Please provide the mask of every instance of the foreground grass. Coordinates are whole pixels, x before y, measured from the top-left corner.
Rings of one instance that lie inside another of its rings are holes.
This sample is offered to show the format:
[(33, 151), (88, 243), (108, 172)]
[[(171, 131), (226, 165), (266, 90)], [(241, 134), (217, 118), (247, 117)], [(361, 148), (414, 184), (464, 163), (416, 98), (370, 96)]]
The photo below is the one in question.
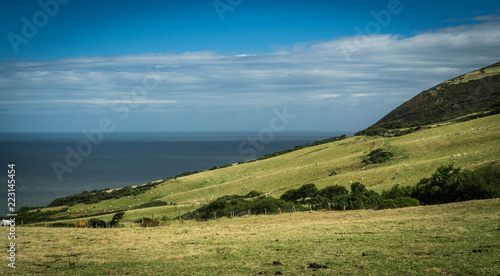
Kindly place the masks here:
[[(381, 211), (365, 210), (341, 212), (314, 212), (262, 216), (249, 216), (205, 222), (188, 221), (183, 224), (175, 221), (166, 226), (155, 228), (87, 229), (28, 227), (18, 228), (16, 237), (17, 251), (16, 270), (9, 269), (5, 258), (1, 270), (1, 274), (26, 275), (190, 275), (239, 275), (274, 274), (278, 271), (286, 275), (352, 275), (356, 274), (393, 275), (497, 275), (500, 268), (500, 198), (435, 206), (425, 206)], [(328, 268), (311, 269), (307, 267), (313, 262)], [(0, 227), (3, 237), (7, 237), (7, 229)]]

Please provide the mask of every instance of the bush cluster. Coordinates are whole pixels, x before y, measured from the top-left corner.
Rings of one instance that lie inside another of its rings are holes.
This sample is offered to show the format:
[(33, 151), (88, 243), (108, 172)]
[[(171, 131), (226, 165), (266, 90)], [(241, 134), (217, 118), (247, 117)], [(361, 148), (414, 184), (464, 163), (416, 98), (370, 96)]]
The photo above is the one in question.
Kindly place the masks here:
[[(156, 200), (141, 204), (133, 209), (139, 209), (153, 207), (164, 206), (169, 205), (167, 202), (159, 200)], [(174, 205), (173, 202), (171, 205)]]
[(362, 162), (367, 164), (382, 163), (394, 156), (393, 155), (392, 153), (387, 151), (383, 151), (382, 149), (378, 149), (371, 151), (368, 155)]
[(385, 199), (377, 193), (371, 190), (367, 190), (365, 186), (359, 182), (351, 183), (350, 190), (340, 185), (329, 186), (320, 190), (313, 184), (306, 184), (297, 189), (288, 190), (280, 197), (285, 201), (310, 205), (310, 208), (317, 210), (325, 209), (332, 210), (349, 210), (369, 208), (379, 209)]
[(484, 199), (500, 197), (500, 166), (485, 166), (472, 171), (461, 171), (460, 168), (454, 168), (453, 165), (441, 166), (430, 178), (424, 178), (415, 186), (411, 190), (411, 196), (418, 199), (425, 204), (435, 204), (455, 202), (479, 199)]
[(327, 187), (320, 190), (313, 184), (307, 184), (297, 189), (288, 190), (280, 198), (288, 202), (306, 204), (317, 210), (323, 209), (334, 210), (347, 210), (371, 208), (378, 209), (398, 208), (414, 206), (418, 206), (421, 202), (427, 204), (447, 203), (477, 199), (484, 199), (500, 197), (500, 166), (487, 166), (471, 171), (462, 171), (452, 165), (446, 165), (438, 168), (431, 178), (424, 178), (416, 186), (407, 186), (395, 185), (389, 190), (385, 190), (380, 194), (366, 188), (363, 184), (358, 182), (352, 183), (349, 192), (345, 187), (337, 185)]
[(385, 190), (380, 194), (372, 190), (368, 190), (364, 185), (358, 182), (352, 183), (349, 190), (342, 186), (337, 185), (329, 186), (320, 190), (312, 183), (304, 185), (297, 189), (291, 189), (287, 191), (278, 199), (270, 197), (259, 197), (260, 192), (253, 191), (244, 196), (234, 195), (229, 195), (221, 197), (207, 205), (203, 206), (196, 210), (182, 215), (181, 219), (191, 219), (206, 220), (220, 217), (241, 216), (249, 213), (253, 214), (276, 213), (279, 207), (282, 211), (294, 210), (303, 211), (311, 209), (318, 210), (326, 209), (331, 210), (382, 209), (399, 208), (417, 206), (422, 202), (426, 204), (436, 204), (478, 199), (500, 197), (500, 166), (487, 166), (471, 171), (462, 171), (452, 165), (439, 167), (430, 178), (424, 178), (416, 186), (408, 186), (394, 185), (390, 190)]
[(112, 219), (109, 224), (111, 228), (112, 227), (117, 227), (119, 224), (120, 220), (122, 220), (124, 215), (126, 214), (123, 212), (119, 212), (114, 215), (113, 215)]
[(82, 193), (70, 196), (65, 197), (57, 198), (48, 205), (48, 207), (54, 207), (67, 205), (69, 206), (73, 206), (80, 203), (89, 204), (97, 203), (103, 200), (112, 199), (117, 199), (124, 196), (133, 196), (138, 195), (147, 191), (159, 183), (147, 183), (147, 184), (133, 188), (128, 186), (108, 192), (109, 189), (98, 190), (94, 190), (90, 192), (84, 190)]
[[(209, 204), (201, 207), (194, 211), (185, 214), (180, 217), (183, 219), (188, 219), (205, 220), (223, 217), (240, 216), (248, 214), (255, 214), (276, 213), (278, 212), (278, 208), (284, 212), (292, 209), (296, 205), (294, 204), (283, 200), (270, 197), (260, 197), (249, 199), (243, 196), (233, 195), (231, 196), (226, 196), (218, 198)], [(295, 210), (302, 210), (302, 206), (297, 206)]]

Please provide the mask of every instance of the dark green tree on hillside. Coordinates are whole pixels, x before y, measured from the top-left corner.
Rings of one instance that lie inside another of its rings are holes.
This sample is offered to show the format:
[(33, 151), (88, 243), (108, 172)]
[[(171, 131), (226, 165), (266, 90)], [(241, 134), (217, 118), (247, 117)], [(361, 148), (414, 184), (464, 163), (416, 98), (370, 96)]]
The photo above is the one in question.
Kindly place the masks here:
[(297, 190), (297, 196), (302, 199), (301, 203), (305, 203), (305, 199), (309, 197), (315, 197), (318, 192), (318, 188), (314, 185), (316, 184), (306, 184), (302, 186)]
[(351, 195), (361, 195), (367, 192), (365, 185), (364, 185), (359, 182), (355, 182), (351, 184)]
[(322, 189), (317, 192), (317, 196), (311, 199), (311, 203), (313, 204), (315, 209), (333, 209), (334, 205), (338, 204), (339, 196), (346, 195), (350, 192), (344, 187), (339, 185), (332, 185), (334, 186), (329, 186)]
[(476, 199), (485, 199), (489, 198), (500, 197), (500, 166), (496, 165), (479, 168), (474, 171), (466, 171), (462, 172), (459, 168), (454, 168), (452, 164), (440, 167), (430, 178), (423, 178), (412, 190), (411, 195), (425, 204), (434, 204), (454, 202)]
[(332, 185), (334, 186), (329, 186), (319, 191), (318, 194), (319, 195), (323, 197), (328, 199), (332, 199), (335, 196), (344, 194), (348, 194), (349, 192), (344, 186), (336, 185)]
[(382, 192), (382, 196), (386, 199), (394, 199), (400, 197), (411, 197), (411, 186), (403, 186), (400, 184), (396, 184), (389, 190), (385, 190)]
[(420, 181), (413, 189), (412, 193), (412, 197), (417, 199), (421, 202), (427, 204), (435, 204), (451, 202), (453, 201), (452, 196), (452, 187), (457, 180), (460, 173), (460, 168), (454, 168), (452, 164), (449, 165), (441, 166), (436, 171), (430, 178), (425, 178)]
[(111, 221), (110, 224), (111, 227), (115, 227), (119, 225), (119, 223), (123, 218), (125, 214), (125, 212), (119, 212), (114, 215), (113, 216)]
[(477, 199), (484, 199), (500, 197), (500, 166), (487, 166), (479, 168), (473, 171), (465, 171), (461, 172), (455, 185), (451, 186), (454, 192), (452, 194), (454, 201), (463, 201)]
[(279, 198), (281, 199), (288, 202), (297, 202), (300, 198), (300, 197), (297, 192), (299, 190), (295, 189), (291, 189), (287, 191)]

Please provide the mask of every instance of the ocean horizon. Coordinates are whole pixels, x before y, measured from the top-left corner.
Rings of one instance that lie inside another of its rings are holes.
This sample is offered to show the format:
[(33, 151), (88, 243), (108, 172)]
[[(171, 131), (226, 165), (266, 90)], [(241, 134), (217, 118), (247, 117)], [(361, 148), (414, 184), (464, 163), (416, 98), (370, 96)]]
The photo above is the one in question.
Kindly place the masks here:
[[(97, 189), (109, 189), (142, 184), (172, 176), (188, 171), (197, 170), (201, 171), (226, 164), (232, 164), (256, 158), (272, 153), (343, 134), (352, 135), (352, 132), (331, 131), (333, 132), (284, 132), (268, 135), (256, 132), (149, 132), (143, 133), (135, 132), (86, 135), (80, 133), (0, 133), (0, 163), (5, 169), (2, 177), (7, 183), (7, 164), (16, 163), (16, 209), (25, 206), (35, 207), (45, 206), (57, 198)], [(0, 214), (7, 214), (7, 204), (0, 206)], [(7, 188), (0, 190), (1, 197), (7, 199)]]

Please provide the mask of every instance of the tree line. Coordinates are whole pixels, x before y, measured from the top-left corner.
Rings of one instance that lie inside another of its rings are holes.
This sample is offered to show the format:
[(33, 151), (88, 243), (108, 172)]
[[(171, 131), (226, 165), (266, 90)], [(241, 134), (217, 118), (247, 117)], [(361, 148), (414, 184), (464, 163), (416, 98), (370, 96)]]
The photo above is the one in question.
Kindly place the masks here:
[(429, 178), (425, 178), (415, 185), (411, 186), (404, 186), (397, 184), (387, 190), (383, 190), (380, 194), (372, 190), (368, 190), (365, 185), (359, 182), (352, 183), (348, 190), (345, 186), (335, 185), (319, 189), (312, 183), (306, 184), (297, 189), (291, 189), (285, 192), (280, 198), (276, 198), (263, 196), (261, 192), (253, 191), (245, 196), (234, 195), (219, 197), (214, 201), (180, 217), (184, 219), (206, 220), (225, 216), (226, 217), (239, 216), (249, 214), (256, 214), (275, 213), (279, 210), (286, 212), (290, 210), (298, 211), (315, 210), (328, 210), (385, 209), (406, 207), (456, 202), (469, 200), (495, 198), (500, 197), (500, 168), (499, 164), (480, 167), (473, 171), (463, 171), (450, 164), (438, 168)]

